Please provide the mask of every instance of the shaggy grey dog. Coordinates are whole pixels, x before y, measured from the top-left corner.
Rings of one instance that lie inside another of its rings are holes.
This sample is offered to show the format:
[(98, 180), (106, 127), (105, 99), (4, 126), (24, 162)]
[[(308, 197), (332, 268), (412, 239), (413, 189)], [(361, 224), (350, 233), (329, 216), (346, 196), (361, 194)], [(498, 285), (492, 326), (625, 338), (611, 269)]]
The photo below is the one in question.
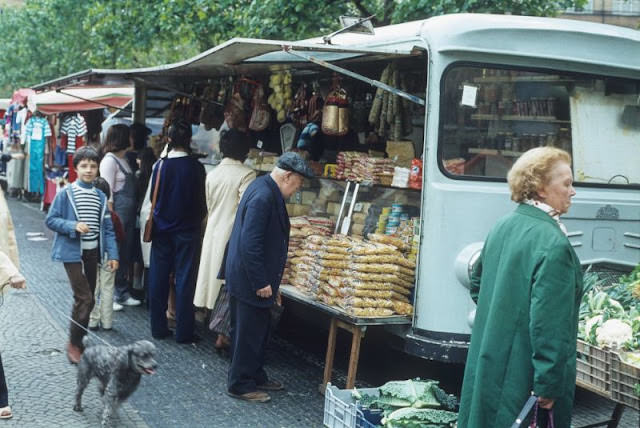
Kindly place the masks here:
[[(83, 410), (81, 402), (82, 395), (90, 380), (95, 376), (100, 381), (99, 392), (103, 396), (104, 408), (102, 419), (102, 427), (107, 426), (115, 413), (119, 404), (130, 396), (138, 387), (142, 374), (153, 374), (157, 364), (153, 357), (156, 349), (153, 343), (145, 340), (141, 340), (127, 346), (113, 347), (102, 345), (98, 345), (86, 347), (78, 366), (77, 386), (74, 410), (79, 412)], [(82, 341), (87, 346), (87, 337)]]

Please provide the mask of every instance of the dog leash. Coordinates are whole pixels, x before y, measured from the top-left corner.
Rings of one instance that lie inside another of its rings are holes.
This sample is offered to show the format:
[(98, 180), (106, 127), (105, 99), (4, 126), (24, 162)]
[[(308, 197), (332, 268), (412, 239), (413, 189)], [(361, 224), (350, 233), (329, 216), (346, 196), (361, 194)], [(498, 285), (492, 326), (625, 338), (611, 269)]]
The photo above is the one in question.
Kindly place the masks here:
[[(53, 310), (83, 330), (92, 337), (96, 338), (104, 344), (112, 348), (117, 348), (112, 345), (102, 338), (96, 334), (86, 328), (74, 320), (65, 313), (59, 309), (52, 306), (51, 307)], [(30, 291), (17, 291), (17, 293), (33, 296), (39, 301), (42, 306), (44, 306), (43, 301), (38, 297), (39, 293)]]

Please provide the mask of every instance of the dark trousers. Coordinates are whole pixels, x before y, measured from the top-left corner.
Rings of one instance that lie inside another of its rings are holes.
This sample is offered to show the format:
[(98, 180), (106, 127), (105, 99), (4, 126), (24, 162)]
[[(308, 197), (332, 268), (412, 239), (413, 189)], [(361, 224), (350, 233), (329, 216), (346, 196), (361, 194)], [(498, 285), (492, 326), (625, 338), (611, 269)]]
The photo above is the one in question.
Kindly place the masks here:
[(132, 250), (135, 244), (135, 240), (140, 240), (139, 234), (135, 236), (135, 212), (132, 217), (131, 213), (119, 212), (118, 215), (121, 221), (125, 235), (125, 240), (118, 244), (119, 260), (119, 268), (116, 272), (114, 295), (114, 301), (122, 303), (131, 297), (131, 290), (129, 276), (132, 264)]
[(256, 391), (258, 386), (267, 382), (268, 378), (264, 369), (266, 346), (269, 334), (271, 320), (270, 309), (252, 306), (245, 303), (230, 295), (229, 303), (230, 307), (231, 333), (231, 363), (228, 375), (228, 391), (235, 394), (243, 394)]
[(70, 342), (77, 347), (83, 348), (82, 341), (86, 331), (75, 323), (78, 323), (86, 329), (89, 321), (90, 313), (94, 305), (94, 295), (96, 284), (98, 253), (98, 249), (83, 250), (82, 255), (82, 262), (68, 263), (63, 263), (68, 276), (73, 293), (74, 300), (71, 317), (73, 321), (70, 326)]
[(169, 276), (171, 272), (175, 272), (176, 311), (176, 342), (189, 342), (194, 335), (195, 319), (193, 302), (195, 290), (195, 268), (197, 261), (197, 252), (199, 236), (199, 230), (179, 232), (167, 233), (155, 233), (153, 237), (150, 264), (149, 297), (149, 304), (152, 336), (159, 338), (167, 336), (169, 332), (167, 324), (166, 310), (168, 306), (169, 286)]
[(0, 357), (0, 408), (8, 406), (8, 391), (4, 373), (1, 356)]

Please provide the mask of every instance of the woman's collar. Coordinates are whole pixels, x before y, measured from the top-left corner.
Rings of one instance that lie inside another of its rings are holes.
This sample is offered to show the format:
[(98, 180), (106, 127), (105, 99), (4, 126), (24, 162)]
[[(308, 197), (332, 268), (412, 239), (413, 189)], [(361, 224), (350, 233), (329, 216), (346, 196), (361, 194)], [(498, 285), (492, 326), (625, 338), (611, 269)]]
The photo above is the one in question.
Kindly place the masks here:
[(560, 213), (549, 205), (543, 202), (531, 199), (528, 199), (523, 202), (526, 204), (537, 208), (541, 210), (547, 214), (556, 221), (561, 229), (566, 235), (568, 232), (565, 226), (560, 221)]

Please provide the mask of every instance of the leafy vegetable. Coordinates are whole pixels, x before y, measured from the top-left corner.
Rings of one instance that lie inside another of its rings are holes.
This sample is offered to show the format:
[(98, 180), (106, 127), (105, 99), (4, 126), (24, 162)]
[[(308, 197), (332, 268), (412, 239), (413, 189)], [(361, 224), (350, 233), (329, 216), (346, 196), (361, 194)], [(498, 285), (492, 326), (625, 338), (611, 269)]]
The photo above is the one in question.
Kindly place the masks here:
[(417, 380), (395, 381), (388, 382), (379, 388), (381, 397), (389, 397), (388, 404), (398, 407), (406, 407), (411, 406), (419, 408), (426, 407), (430, 407), (435, 408), (440, 407), (440, 403), (436, 399), (432, 391), (432, 386), (437, 385), (438, 381), (423, 381), (416, 379)]
[(440, 388), (435, 384), (432, 388), (434, 395), (437, 400), (445, 410), (454, 411), (458, 411), (459, 401), (455, 395), (451, 394), (447, 394), (444, 390)]
[(450, 427), (456, 422), (458, 417), (457, 413), (441, 410), (431, 409), (401, 408), (387, 415), (382, 421), (386, 428), (429, 428)]

